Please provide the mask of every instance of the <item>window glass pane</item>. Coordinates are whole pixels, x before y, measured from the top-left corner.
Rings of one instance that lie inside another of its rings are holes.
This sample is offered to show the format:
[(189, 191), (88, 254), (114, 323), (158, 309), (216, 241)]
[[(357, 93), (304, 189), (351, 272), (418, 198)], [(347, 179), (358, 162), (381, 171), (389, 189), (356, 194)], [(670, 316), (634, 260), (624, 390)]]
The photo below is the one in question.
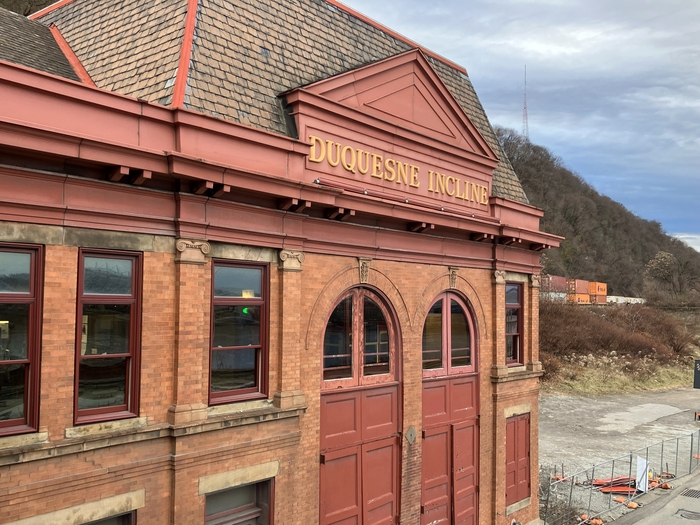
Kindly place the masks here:
[(517, 356), (517, 346), (518, 336), (506, 336), (506, 360), (509, 361), (515, 360)]
[(87, 359), (80, 359), (79, 370), (78, 399), (78, 409), (86, 409), (124, 405), (126, 401), (125, 393), (127, 370), (127, 358), (105, 358)]
[(130, 319), (131, 305), (83, 305), (81, 347), (81, 355), (129, 354)]
[(253, 348), (247, 348), (238, 350), (217, 350), (212, 352), (211, 375), (211, 392), (218, 392), (255, 387), (257, 382), (256, 364), (257, 349)]
[(389, 360), (390, 355), (389, 346), (388, 327), (382, 311), (371, 299), (364, 297), (364, 334), (365, 338), (364, 351), (364, 376), (389, 373), (390, 369)]
[(0, 361), (17, 360), (27, 359), (29, 311), (29, 305), (25, 304), (0, 304)]
[(451, 306), (450, 326), (451, 332), (451, 367), (466, 366), (471, 365), (471, 356), (469, 327), (466, 315), (461, 306), (455, 300), (450, 300)]
[(214, 323), (213, 346), (215, 348), (241, 346), (260, 345), (260, 324), (261, 306), (251, 306), (238, 305), (234, 306), (214, 306)]
[(0, 365), (0, 421), (14, 419), (24, 418), (24, 407), (26, 368), (29, 365)]
[(519, 333), (518, 320), (518, 315), (519, 309), (506, 309), (506, 334), (515, 334)]
[(422, 339), (422, 351), (423, 369), (438, 369), (443, 368), (442, 353), (442, 317), (443, 301), (441, 299), (431, 307), (425, 320)]
[(206, 495), (206, 516), (220, 513), (227, 510), (232, 510), (241, 507), (254, 505), (256, 501), (256, 489), (255, 485), (248, 485), (233, 489)]
[(84, 257), (84, 294), (132, 295), (132, 282), (133, 260), (129, 259), (121, 259), (94, 257)]
[(520, 304), (520, 285), (506, 285), (506, 304)]
[(216, 266), (214, 273), (214, 297), (253, 298), (261, 298), (262, 269), (221, 266)]
[(324, 356), (323, 363), (325, 380), (352, 377), (352, 297), (349, 296), (342, 300), (335, 308), (328, 321), (324, 338)]
[(0, 293), (30, 293), (30, 279), (31, 257), (29, 253), (0, 252)]

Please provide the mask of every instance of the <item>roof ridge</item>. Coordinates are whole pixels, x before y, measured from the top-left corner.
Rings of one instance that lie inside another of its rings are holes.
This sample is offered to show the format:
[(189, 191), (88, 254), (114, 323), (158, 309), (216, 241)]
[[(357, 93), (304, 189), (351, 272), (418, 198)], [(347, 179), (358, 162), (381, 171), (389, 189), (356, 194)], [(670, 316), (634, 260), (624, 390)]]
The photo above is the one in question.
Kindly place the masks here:
[(27, 17), (32, 20), (36, 20), (74, 1), (75, 0), (58, 0), (58, 1), (32, 14)]
[[(325, 2), (338, 8), (383, 32), (401, 41), (414, 48), (419, 49), (427, 55), (467, 75), (466, 68), (426, 48), (395, 31), (365, 15), (336, 0), (325, 0)], [(67, 2), (72, 0), (63, 0)]]
[(177, 70), (175, 83), (173, 89), (171, 107), (180, 108), (184, 107), (187, 84), (193, 49), (194, 34), (196, 26), (197, 17), (197, 13), (200, 4), (199, 0), (188, 0), (187, 11), (185, 19), (185, 24)]

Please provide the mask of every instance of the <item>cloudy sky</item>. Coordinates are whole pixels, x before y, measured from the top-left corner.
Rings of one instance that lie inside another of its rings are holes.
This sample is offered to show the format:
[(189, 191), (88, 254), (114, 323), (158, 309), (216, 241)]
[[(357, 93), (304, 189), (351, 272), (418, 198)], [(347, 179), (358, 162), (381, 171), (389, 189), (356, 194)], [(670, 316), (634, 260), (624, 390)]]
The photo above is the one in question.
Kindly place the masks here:
[(613, 198), (641, 217), (659, 221), (668, 233), (678, 235), (700, 251), (700, 1), (696, 0), (436, 0), (344, 0), (346, 4), (466, 68), (492, 123), (522, 130), (523, 70), (527, 65), (529, 132), (531, 141), (549, 148), (600, 192)]

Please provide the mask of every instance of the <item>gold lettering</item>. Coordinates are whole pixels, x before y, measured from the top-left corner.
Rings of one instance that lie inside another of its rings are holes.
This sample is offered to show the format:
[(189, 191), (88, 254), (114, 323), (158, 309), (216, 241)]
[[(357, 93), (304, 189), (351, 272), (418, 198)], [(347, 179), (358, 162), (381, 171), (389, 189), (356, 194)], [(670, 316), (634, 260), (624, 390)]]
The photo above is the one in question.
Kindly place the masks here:
[(410, 186), (416, 188), (420, 187), (420, 182), (418, 181), (419, 167), (417, 166), (411, 165), (411, 179)]
[[(356, 173), (355, 169), (356, 165), (356, 154), (355, 149), (349, 146), (345, 146), (342, 150), (341, 157), (342, 164), (345, 170), (352, 173)], [(348, 163), (347, 154), (348, 150), (351, 154), (351, 159)]]
[[(370, 163), (370, 153), (361, 149), (357, 149), (358, 165), (358, 171), (363, 175), (369, 173)], [(363, 170), (363, 164), (362, 162), (363, 156), (366, 160)]]
[[(328, 159), (327, 157), (328, 164), (334, 167), (338, 166), (340, 162), (340, 149), (341, 143), (335, 143), (331, 140), (327, 140), (328, 152)], [(335, 145), (336, 152), (336, 158), (334, 162), (332, 159), (332, 150)]]
[(396, 160), (389, 158), (387, 158), (384, 166), (386, 170), (384, 176), (385, 180), (394, 181), (395, 177), (395, 170)]
[(482, 186), (481, 201), (480, 203), (483, 205), (488, 205), (488, 187), (486, 186)]
[[(454, 196), (455, 192), (455, 185), (456, 179), (452, 176), (447, 176), (446, 181), (446, 193), (450, 196)], [(450, 182), (452, 182), (452, 191), (450, 191)]]
[(456, 182), (456, 198), (462, 199), (463, 200), (465, 199), (465, 195), (461, 193), (461, 179), (457, 178), (455, 178)]
[(382, 155), (379, 155), (372, 153), (372, 170), (371, 177), (382, 178), (384, 173), (381, 171), (383, 159)]
[[(325, 157), (325, 144), (323, 140), (318, 137), (314, 136), (309, 136), (311, 142), (311, 146), (309, 158), (309, 162), (319, 163), (323, 161)], [(317, 143), (318, 145), (318, 153), (317, 151)], [(316, 156), (317, 152), (319, 156)]]
[(430, 192), (434, 192), (433, 187), (433, 179), (434, 173), (432, 170), (428, 170), (429, 180), (429, 184), (428, 191)]
[(479, 185), (472, 183), (471, 184), (471, 202), (476, 202), (475, 197), (479, 197)]
[(445, 175), (438, 172), (435, 172), (435, 192), (438, 193), (445, 193)]
[(402, 180), (404, 181), (404, 185), (408, 183), (407, 172), (408, 174), (408, 163), (403, 163), (399, 162), (397, 165), (398, 170), (397, 177), (397, 183), (398, 183)]

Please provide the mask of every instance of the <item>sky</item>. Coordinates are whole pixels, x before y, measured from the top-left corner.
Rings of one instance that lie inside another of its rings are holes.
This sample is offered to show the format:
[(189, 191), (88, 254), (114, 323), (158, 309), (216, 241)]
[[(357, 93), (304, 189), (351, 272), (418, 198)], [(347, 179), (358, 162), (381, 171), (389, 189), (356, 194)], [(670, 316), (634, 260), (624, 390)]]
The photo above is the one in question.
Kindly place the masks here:
[(486, 0), (344, 0), (345, 4), (425, 47), (465, 67), (492, 124), (523, 131), (524, 70), (527, 66), (527, 104), (530, 141), (548, 148), (601, 193), (623, 204), (636, 215), (660, 222), (668, 234), (676, 235), (700, 251), (700, 0)]

